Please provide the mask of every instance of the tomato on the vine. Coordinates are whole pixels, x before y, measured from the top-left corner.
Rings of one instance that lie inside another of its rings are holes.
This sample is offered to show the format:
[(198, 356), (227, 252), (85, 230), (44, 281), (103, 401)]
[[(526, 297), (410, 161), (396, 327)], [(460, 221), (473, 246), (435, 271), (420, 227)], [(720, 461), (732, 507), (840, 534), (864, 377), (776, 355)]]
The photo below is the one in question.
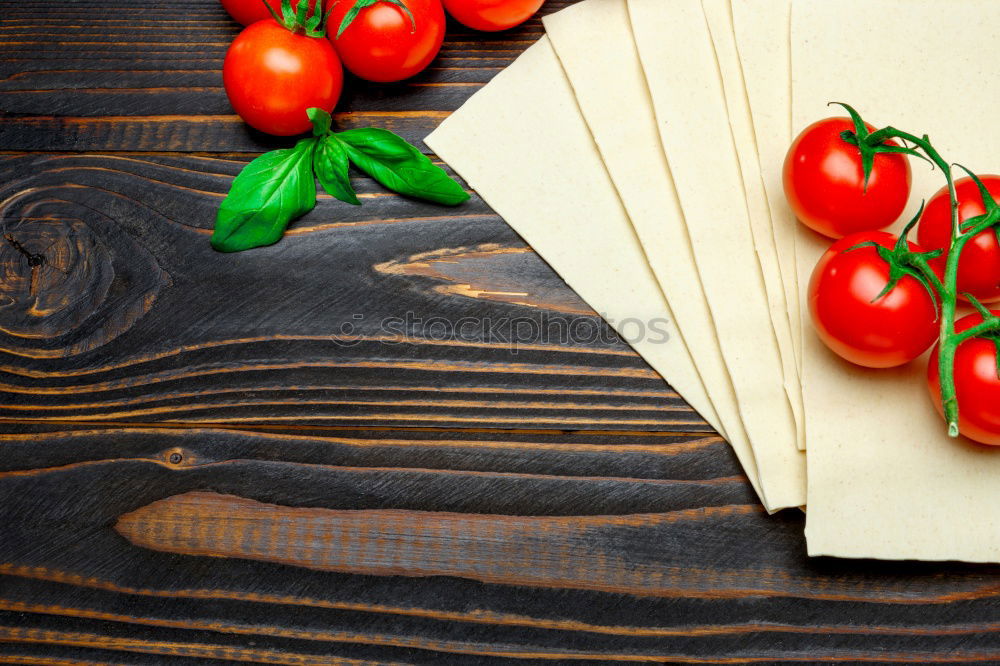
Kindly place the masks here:
[[(954, 361), (954, 375), (956, 395), (959, 403), (959, 430), (962, 435), (982, 444), (1000, 445), (1000, 379), (998, 373), (996, 344), (991, 340), (976, 337), (965, 341), (957, 346)], [(928, 365), (928, 386), (937, 411), (943, 415), (937, 345), (936, 344)], [(955, 323), (955, 330), (960, 333), (982, 322), (983, 318), (979, 313), (966, 316)], [(1000, 310), (991, 311), (993, 315), (1000, 315)]]
[(543, 4), (545, 0), (443, 0), (445, 8), (452, 17), (466, 27), (487, 32), (500, 31), (512, 28), (524, 22), (534, 14)]
[(866, 188), (860, 149), (842, 139), (841, 133), (855, 130), (850, 118), (827, 118), (807, 127), (792, 143), (783, 165), (783, 181), (786, 197), (797, 218), (815, 231), (832, 238), (840, 238), (852, 233), (885, 228), (897, 220), (904, 210), (910, 193), (911, 178), (910, 167), (904, 154), (876, 153)]
[[(995, 229), (989, 229), (981, 232), (968, 241), (964, 248), (958, 265), (957, 288), (959, 296), (968, 292), (984, 303), (1000, 302), (1000, 243)], [(941, 249), (946, 252), (950, 249), (952, 240), (952, 226), (949, 191), (946, 185), (930, 199), (925, 208), (918, 227), (918, 243), (929, 249)], [(954, 182), (958, 204), (958, 216), (960, 225), (967, 220), (985, 213), (985, 208), (980, 191), (972, 179), (965, 177)], [(1000, 175), (985, 175), (978, 177), (995, 199), (1000, 196)], [(932, 265), (943, 275), (948, 255), (944, 254), (937, 259), (932, 261)]]
[[(261, 20), (265, 20), (273, 17), (264, 4), (265, 0), (221, 0), (221, 4), (234, 20), (246, 26)], [(266, 0), (267, 3), (279, 17), (282, 13), (282, 0)], [(309, 5), (311, 11), (317, 0), (310, 0)]]
[[(916, 359), (931, 346), (937, 337), (939, 324), (936, 304), (923, 284), (911, 275), (904, 275), (891, 290), (879, 297), (890, 282), (890, 267), (873, 246), (856, 247), (868, 241), (892, 250), (898, 239), (888, 232), (869, 231), (848, 236), (836, 242), (822, 255), (813, 272), (808, 289), (808, 304), (813, 323), (820, 338), (832, 351), (852, 363), (871, 368), (886, 368), (902, 365)], [(916, 252), (921, 250), (915, 243), (909, 243), (910, 250)]]
[[(328, 34), (345, 67), (360, 78), (375, 82), (392, 82), (411, 77), (427, 67), (440, 50), (445, 32), (445, 14), (440, 0), (332, 0)], [(344, 19), (357, 3), (361, 8), (341, 33)]]
[(335, 51), (326, 38), (296, 34), (273, 19), (254, 23), (240, 33), (230, 46), (223, 63), (223, 80), (227, 95), (236, 113), (251, 126), (266, 133), (282, 136), (295, 135), (309, 130), (312, 125), (305, 111), (312, 106), (331, 112), (340, 97), (343, 81), (342, 67)]

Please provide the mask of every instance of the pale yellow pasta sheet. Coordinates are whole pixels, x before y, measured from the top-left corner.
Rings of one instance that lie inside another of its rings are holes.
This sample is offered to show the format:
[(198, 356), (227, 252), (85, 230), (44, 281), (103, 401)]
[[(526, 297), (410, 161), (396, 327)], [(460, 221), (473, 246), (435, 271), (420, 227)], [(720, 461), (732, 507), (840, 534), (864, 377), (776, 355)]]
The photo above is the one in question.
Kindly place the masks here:
[(700, 0), (628, 0), (631, 25), (655, 111), (661, 139), (683, 211), (702, 285), (710, 308), (723, 355), (736, 392), (742, 420), (752, 444), (765, 496), (772, 506), (797, 506), (805, 503), (805, 455), (798, 450), (795, 423), (784, 385), (780, 353), (771, 321), (769, 305), (760, 266), (756, 256), (738, 157), (735, 149), (713, 45)]
[(750, 444), (741, 420), (735, 394), (722, 356), (697, 271), (687, 232), (668, 166), (659, 141), (656, 120), (632, 36), (625, 0), (586, 0), (542, 19), (545, 28), (572, 86), (579, 106), (640, 240), (647, 259), (674, 314), (682, 334), (733, 447), (750, 480), (758, 487), (758, 473)]
[[(809, 326), (804, 332), (803, 382), (809, 440), (809, 486), (806, 534), (810, 554), (893, 559), (1000, 561), (1000, 447), (984, 447), (946, 437), (945, 426), (932, 407), (925, 383), (925, 358), (893, 371), (870, 371), (850, 366), (825, 349)], [(851, 104), (874, 126), (892, 125), (919, 135), (927, 133), (945, 160), (962, 163), (981, 174), (1000, 172), (1000, 124), (996, 121), (998, 97), (992, 45), (1000, 41), (1000, 4), (992, 0), (840, 0), (796, 0), (792, 9), (793, 128), (796, 132), (816, 120), (839, 113), (826, 103), (839, 100)], [(914, 189), (906, 219), (945, 182), (940, 172), (912, 159)], [(814, 264), (829, 242), (802, 228), (798, 235), (799, 285), (804, 285)]]
[(801, 374), (802, 325), (795, 254), (795, 236), (797, 222), (785, 199), (782, 183), (782, 167), (785, 154), (791, 141), (791, 49), (789, 37), (792, 0), (732, 0), (733, 24), (754, 126), (762, 177), (771, 213), (772, 228), (779, 261), (798, 368)]
[[(542, 38), (441, 124), (425, 142), (452, 167), (516, 230), (593, 309), (602, 315), (715, 429), (723, 430), (670, 311), (580, 113), (566, 77), (546, 36)], [(631, 320), (643, 322), (647, 328), (641, 338)], [(669, 331), (667, 341), (649, 327), (654, 325)]]
[(789, 400), (796, 428), (796, 443), (799, 449), (805, 449), (804, 419), (801, 388), (789, 317), (789, 311), (775, 241), (770, 209), (763, 183), (756, 138), (744, 81), (743, 71), (736, 43), (730, 0), (701, 0), (710, 33), (723, 86), (727, 111), (742, 178), (742, 187), (745, 198), (755, 250), (763, 278), (771, 322), (775, 335), (781, 360), (785, 391)]

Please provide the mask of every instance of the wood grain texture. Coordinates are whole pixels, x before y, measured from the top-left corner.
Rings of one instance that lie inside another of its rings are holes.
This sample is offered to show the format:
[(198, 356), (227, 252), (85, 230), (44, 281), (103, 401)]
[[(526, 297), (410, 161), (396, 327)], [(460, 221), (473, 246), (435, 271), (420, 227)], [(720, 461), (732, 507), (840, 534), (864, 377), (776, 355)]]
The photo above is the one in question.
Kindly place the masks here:
[(0, 313), (0, 417), (14, 419), (159, 422), (332, 423), (708, 430), (705, 424), (477, 198), (454, 211), (388, 194), (366, 178), (355, 180), (364, 206), (351, 208), (324, 195), (314, 211), (294, 223), (286, 238), (273, 247), (232, 255), (216, 254), (207, 243), (217, 206), (245, 160), (220, 157), (20, 154), (0, 157), (0, 214), (5, 223), (0, 259), (5, 306)]
[[(15, 426), (1, 439), (0, 498), (8, 538), (0, 541), (0, 646), (21, 651), (33, 645), (41, 654), (133, 663), (138, 656), (208, 657), (266, 663), (348, 663), (338, 659), (409, 663), (504, 663), (527, 659), (558, 663), (676, 662), (691, 663), (856, 661), (873, 662), (929, 661), (994, 662), (1000, 658), (997, 567), (813, 560), (804, 556), (801, 513), (767, 516), (759, 509), (727, 446), (716, 437), (688, 435), (428, 430), (325, 430), (99, 427)], [(340, 558), (315, 566), (325, 551)]]
[[(455, 210), (397, 198), (363, 177), (353, 181), (365, 205), (359, 210), (325, 198), (275, 247), (224, 257), (207, 243), (215, 209), (236, 173), (255, 154), (285, 143), (247, 130), (227, 106), (218, 68), (235, 28), (215, 0), (0, 1), (0, 619), (0, 664), (486, 664), (923, 662), (1000, 664), (1000, 567), (810, 559), (805, 556), (800, 512), (763, 515), (728, 446), (477, 197)], [(483, 36), (452, 25), (441, 55), (427, 72), (402, 85), (380, 86), (350, 80), (337, 122), (343, 127), (383, 125), (417, 142), (543, 32), (538, 18), (511, 32)], [(548, 0), (544, 13), (571, 3)]]

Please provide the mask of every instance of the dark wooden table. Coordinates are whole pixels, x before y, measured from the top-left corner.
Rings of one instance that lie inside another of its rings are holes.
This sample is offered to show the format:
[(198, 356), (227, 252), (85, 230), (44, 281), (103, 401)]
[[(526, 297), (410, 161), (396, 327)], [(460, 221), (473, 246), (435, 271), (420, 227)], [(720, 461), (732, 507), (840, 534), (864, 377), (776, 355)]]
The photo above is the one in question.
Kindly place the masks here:
[[(288, 664), (581, 662), (1000, 661), (1000, 570), (996, 567), (807, 559), (800, 512), (764, 515), (728, 447), (477, 197), (455, 211), (402, 199), (359, 177), (360, 210), (324, 198), (277, 246), (235, 255), (216, 255), (207, 244), (216, 208), (236, 172), (256, 153), (287, 143), (248, 131), (228, 106), (219, 75), (224, 51), (238, 30), (214, 0), (0, 0), (0, 641), (0, 663), (51, 664)], [(336, 121), (343, 127), (382, 125), (417, 142), (542, 33), (538, 19), (504, 35), (475, 34), (453, 26), (438, 61), (415, 80), (387, 87), (350, 81)]]

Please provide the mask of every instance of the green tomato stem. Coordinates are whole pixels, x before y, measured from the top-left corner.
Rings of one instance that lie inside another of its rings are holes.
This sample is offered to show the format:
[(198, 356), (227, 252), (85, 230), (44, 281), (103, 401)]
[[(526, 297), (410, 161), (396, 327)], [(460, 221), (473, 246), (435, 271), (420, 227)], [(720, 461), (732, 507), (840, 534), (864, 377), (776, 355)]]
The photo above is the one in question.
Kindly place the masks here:
[[(971, 238), (996, 222), (992, 215), (965, 233), (955, 232), (958, 228), (957, 215), (957, 200), (952, 186), (953, 232), (953, 242), (947, 258), (945, 277), (946, 290), (942, 315), (942, 331), (938, 359), (943, 409), (948, 426), (949, 436), (958, 437), (959, 407), (954, 382), (954, 360), (958, 345), (970, 337), (956, 333), (954, 325), (957, 307), (957, 275), (961, 254)], [(988, 321), (984, 324), (995, 326), (999, 320)]]
[(995, 225), (1000, 217), (1000, 210), (993, 210), (979, 223), (964, 233), (960, 229), (958, 215), (958, 201), (950, 164), (943, 159), (930, 142), (927, 136), (919, 137), (889, 126), (871, 133), (863, 139), (869, 146), (876, 146), (891, 138), (897, 138), (911, 143), (920, 148), (929, 159), (942, 170), (947, 181), (949, 195), (952, 232), (952, 242), (947, 256), (945, 274), (942, 282), (923, 257), (917, 256), (912, 259), (913, 266), (924, 274), (941, 296), (940, 339), (938, 359), (942, 404), (949, 435), (956, 438), (959, 434), (959, 408), (954, 379), (954, 361), (958, 345), (971, 338), (988, 333), (1000, 332), (1000, 318), (988, 318), (981, 324), (960, 334), (955, 332), (955, 321), (957, 309), (957, 277), (961, 254), (969, 240), (982, 231)]
[(989, 334), (993, 334), (1000, 333), (1000, 319), (990, 319), (979, 324), (960, 333), (955, 335), (958, 345), (972, 338), (983, 336)]
[(917, 254), (910, 256), (909, 261), (911, 265), (919, 270), (930, 283), (935, 290), (937, 294), (942, 295), (945, 291), (944, 285), (939, 278), (936, 272), (931, 268), (927, 259)]

